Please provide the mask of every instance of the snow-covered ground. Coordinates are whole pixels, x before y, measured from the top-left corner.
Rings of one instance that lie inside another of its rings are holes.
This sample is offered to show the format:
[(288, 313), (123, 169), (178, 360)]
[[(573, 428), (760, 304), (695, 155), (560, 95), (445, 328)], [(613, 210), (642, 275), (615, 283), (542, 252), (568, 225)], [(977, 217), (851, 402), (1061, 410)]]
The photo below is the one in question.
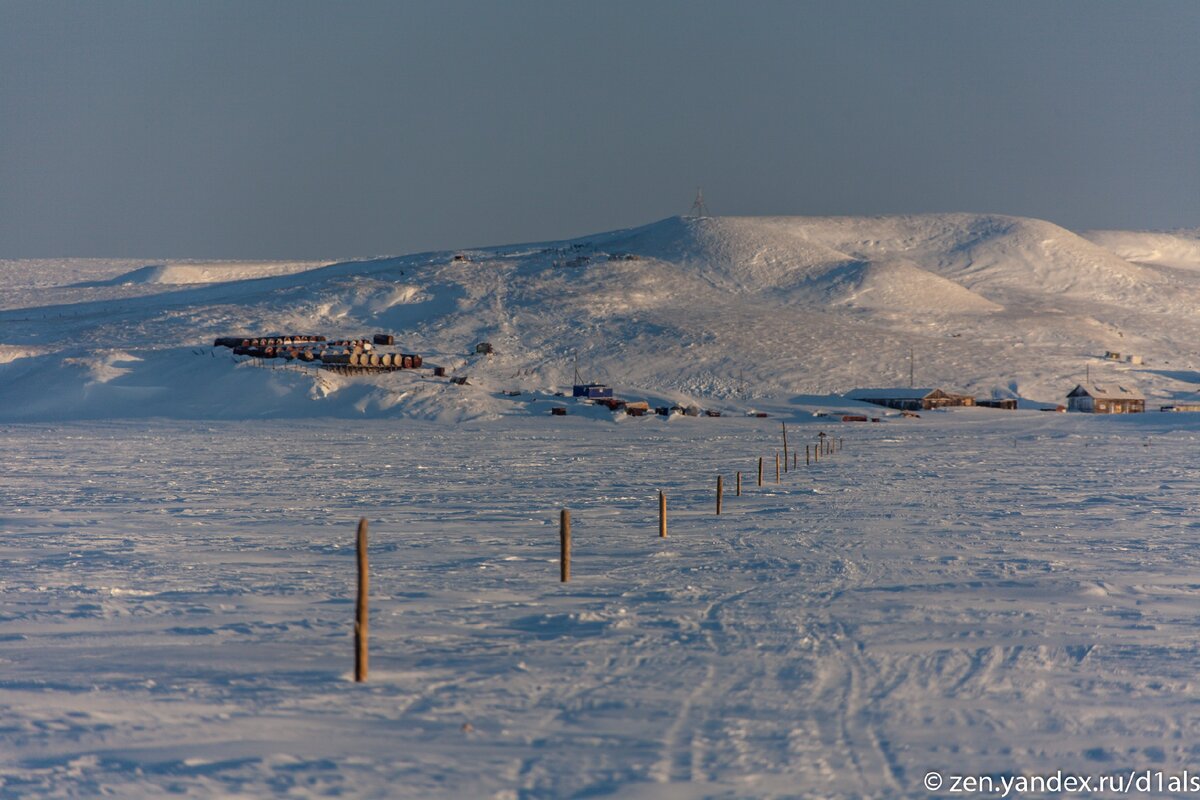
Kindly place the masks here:
[[(992, 215), (944, 214), (869, 218), (675, 218), (571, 241), (381, 258), (305, 269), (303, 264), (230, 264), (97, 262), (90, 277), (87, 262), (0, 262), (0, 421), (160, 416), (182, 418), (336, 417), (476, 420), (528, 415), (529, 407), (502, 399), (504, 390), (551, 395), (570, 387), (576, 366), (586, 378), (613, 384), (623, 396), (743, 410), (791, 404), (798, 396), (839, 394), (861, 386), (907, 385), (911, 364), (917, 385), (1055, 404), (1085, 378), (1134, 386), (1146, 394), (1149, 407), (1196, 398), (1200, 374), (1195, 342), (1200, 341), (1200, 275), (1195, 267), (1195, 235), (1098, 232), (1090, 240), (1045, 221)], [(401, 347), (470, 380), (467, 388), (404, 373), (348, 381), (314, 370), (265, 372), (210, 347), (217, 336), (292, 333), (354, 338), (376, 332), (393, 333)], [(1108, 351), (1141, 358), (1141, 364), (1104, 359)], [(474, 356), (477, 342), (493, 343), (493, 357)]]
[[(678, 218), (572, 241), (344, 262), (0, 261), (0, 797), (845, 797), (926, 797), (926, 773), (1008, 779), (1065, 772), (1091, 779), (1148, 770), (1170, 777), (1200, 764), (1200, 718), (1192, 712), (1200, 630), (1200, 479), (1194, 467), (1200, 415), (1151, 413), (1121, 417), (963, 409), (908, 419), (833, 396), (858, 386), (906, 385), (911, 364), (918, 384), (1055, 404), (1086, 374), (1141, 388), (1150, 408), (1196, 396), (1200, 290), (1194, 233), (1071, 232), (1037, 219), (956, 214), (873, 218)], [(469, 383), (458, 386), (426, 369), (357, 376), (231, 355), (213, 337), (281, 333), (357, 337), (380, 331)], [(365, 686), (351, 681), (355, 521), (371, 519), (372, 673)], [(568, 398), (574, 369), (654, 405), (695, 403), (723, 417), (630, 418)], [(846, 439), (841, 453), (773, 480), (781, 420), (798, 450), (823, 431)], [(559, 508), (574, 512), (574, 581), (557, 582)], [(669, 495), (670, 537), (657, 538), (658, 490)], [(717, 475), (725, 476), (725, 514), (712, 513)], [(767, 458), (767, 486), (752, 485), (758, 457)], [(840, 423), (845, 412), (882, 417), (879, 423)], [(1103, 358), (1108, 350), (1142, 357), (1144, 364)]]
[[(1192, 704), (1198, 648), (1200, 481), (1194, 467), (1200, 420), (1184, 413), (1117, 418), (976, 409), (871, 425), (797, 417), (789, 428), (792, 447), (811, 444), (820, 430), (845, 439), (843, 452), (773, 480), (780, 420), (526, 418), (466, 427), (408, 420), (231, 422), (137, 421), (10, 425), (0, 430), (0, 664), (0, 797), (119, 797), (905, 797), (926, 796), (925, 774), (1015, 776), (1065, 771), (1083, 776), (1196, 767), (1200, 724)], [(351, 682), (355, 520), (371, 520), (371, 675), (363, 686)], [(558, 583), (557, 514), (573, 510), (573, 581)], [(657, 490), (669, 495), (670, 536), (657, 538)], [(716, 475), (726, 477), (725, 514), (712, 513)], [(767, 486), (753, 485), (759, 455), (767, 456)], [(743, 497), (731, 496), (738, 469), (745, 475)]]

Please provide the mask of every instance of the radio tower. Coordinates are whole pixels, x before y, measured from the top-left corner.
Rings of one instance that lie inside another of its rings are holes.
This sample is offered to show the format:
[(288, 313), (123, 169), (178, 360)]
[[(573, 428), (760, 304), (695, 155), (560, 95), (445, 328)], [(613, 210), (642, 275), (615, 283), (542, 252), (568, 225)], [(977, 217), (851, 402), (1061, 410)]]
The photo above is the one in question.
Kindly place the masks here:
[(691, 208), (690, 215), (696, 217), (708, 217), (708, 211), (703, 198), (702, 188), (698, 188), (696, 196)]

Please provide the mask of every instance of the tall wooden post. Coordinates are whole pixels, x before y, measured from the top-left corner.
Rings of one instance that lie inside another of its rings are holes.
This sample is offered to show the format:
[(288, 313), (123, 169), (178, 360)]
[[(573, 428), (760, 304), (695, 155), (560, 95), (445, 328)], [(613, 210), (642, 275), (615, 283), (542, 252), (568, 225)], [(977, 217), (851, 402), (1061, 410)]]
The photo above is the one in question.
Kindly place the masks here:
[(659, 494), (659, 534), (660, 538), (667, 538), (667, 522), (666, 499), (664, 492), (660, 491)]
[(354, 629), (355, 639), (355, 682), (366, 682), (368, 674), (368, 610), (369, 576), (367, 547), (368, 543), (368, 522), (366, 518), (360, 518), (357, 531), (357, 565), (358, 571), (356, 613)]
[(776, 483), (780, 483), (780, 465), (779, 454), (777, 451), (775, 454), (775, 461)]
[(760, 488), (763, 484), (763, 458), (760, 456), (758, 460), (757, 479), (757, 484)]
[(717, 476), (716, 497), (716, 514), (720, 515), (722, 510), (723, 488), (723, 476)]
[(782, 428), (783, 455), (784, 469), (785, 473), (788, 469), (788, 449), (786, 425), (786, 422), (781, 422)]
[(795, 450), (792, 454), (793, 460), (792, 466), (795, 470), (797, 468), (797, 464), (798, 454)]
[(742, 475), (741, 471), (736, 471), (736, 496), (741, 496), (742, 484)]
[(805, 444), (806, 458), (806, 466), (810, 466), (810, 445)]
[(570, 581), (571, 532), (570, 511), (563, 508), (560, 515), (560, 582), (566, 582)]

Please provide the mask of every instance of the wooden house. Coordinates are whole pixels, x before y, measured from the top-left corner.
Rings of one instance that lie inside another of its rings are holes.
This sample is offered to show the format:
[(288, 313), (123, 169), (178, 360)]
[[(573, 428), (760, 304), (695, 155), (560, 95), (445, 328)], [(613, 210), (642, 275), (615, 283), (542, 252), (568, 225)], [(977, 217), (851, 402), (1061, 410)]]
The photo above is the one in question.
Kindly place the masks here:
[(989, 399), (981, 398), (976, 400), (976, 405), (980, 407), (985, 407), (1009, 410), (1015, 410), (1018, 406), (1018, 401), (1014, 398), (991, 398)]
[(850, 399), (901, 410), (925, 410), (955, 406), (975, 406), (975, 400), (972, 396), (949, 392), (939, 388), (860, 388), (843, 395)]
[(1132, 388), (1114, 384), (1101, 385), (1088, 383), (1077, 385), (1067, 396), (1069, 410), (1074, 412), (1115, 414), (1124, 413), (1141, 413), (1145, 411), (1145, 398), (1140, 392)]

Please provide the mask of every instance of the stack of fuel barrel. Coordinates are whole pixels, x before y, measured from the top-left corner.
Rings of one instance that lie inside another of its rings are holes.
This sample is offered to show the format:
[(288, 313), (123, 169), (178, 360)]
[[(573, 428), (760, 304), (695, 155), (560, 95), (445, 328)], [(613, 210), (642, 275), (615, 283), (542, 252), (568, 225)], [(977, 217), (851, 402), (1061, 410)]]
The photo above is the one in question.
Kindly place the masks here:
[[(420, 355), (395, 352), (379, 352), (375, 350), (375, 343), (394, 344), (393, 336), (380, 334), (375, 336), (373, 342), (363, 339), (327, 341), (325, 336), (286, 336), (253, 338), (247, 337), (220, 337), (215, 340), (214, 346), (231, 348), (234, 354), (258, 358), (277, 358), (315, 362), (322, 366), (346, 372), (373, 371), (384, 371), (419, 368), (423, 362)], [(385, 337), (388, 341), (380, 342)]]

